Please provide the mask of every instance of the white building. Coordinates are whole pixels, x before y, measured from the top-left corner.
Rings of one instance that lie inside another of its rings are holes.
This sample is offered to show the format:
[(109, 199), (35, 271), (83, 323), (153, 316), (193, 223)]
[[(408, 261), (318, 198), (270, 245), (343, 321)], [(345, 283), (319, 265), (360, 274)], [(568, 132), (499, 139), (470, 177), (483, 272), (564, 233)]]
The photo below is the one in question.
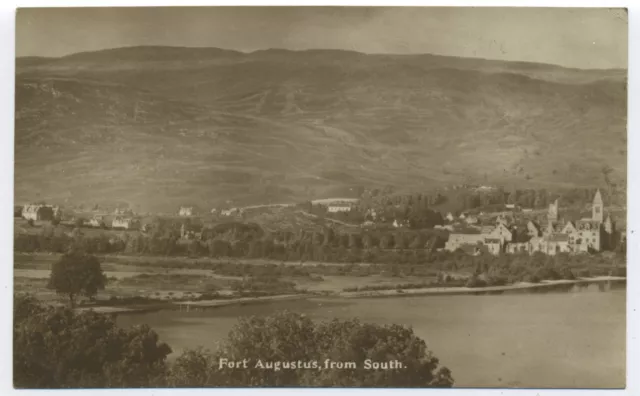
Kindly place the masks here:
[(347, 203), (335, 203), (337, 204), (332, 204), (327, 207), (328, 212), (330, 213), (347, 212), (351, 211), (352, 207), (351, 204)]
[(28, 220), (38, 221), (41, 220), (53, 220), (54, 216), (54, 211), (51, 206), (45, 205), (28, 204), (23, 207), (22, 212), (22, 217)]
[(192, 207), (180, 207), (178, 214), (181, 216), (186, 217), (193, 216), (194, 212), (194, 208)]
[(89, 226), (98, 228), (102, 228), (105, 225), (104, 218), (103, 216), (94, 216), (93, 218), (89, 220)]
[(119, 217), (115, 217), (112, 222), (112, 228), (117, 229), (138, 229), (139, 227), (139, 221), (135, 219), (131, 218)]
[(232, 216), (236, 215), (240, 213), (240, 210), (237, 208), (230, 208), (232, 209), (223, 210), (220, 212), (222, 216)]

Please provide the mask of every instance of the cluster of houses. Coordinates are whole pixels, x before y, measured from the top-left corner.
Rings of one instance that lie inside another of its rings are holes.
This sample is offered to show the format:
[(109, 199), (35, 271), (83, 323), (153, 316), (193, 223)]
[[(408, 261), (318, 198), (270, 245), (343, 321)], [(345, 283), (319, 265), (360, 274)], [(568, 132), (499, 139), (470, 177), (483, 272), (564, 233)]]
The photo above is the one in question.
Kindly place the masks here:
[[(493, 226), (471, 226), (463, 231), (452, 230), (444, 249), (451, 251), (461, 250), (473, 254), (488, 252), (493, 254), (508, 253), (531, 253), (540, 252), (546, 254), (595, 252), (612, 249), (616, 242), (617, 235), (614, 222), (609, 214), (605, 215), (601, 193), (598, 189), (592, 203), (591, 217), (583, 218), (573, 221), (559, 220), (558, 212), (558, 200), (550, 204), (546, 218), (546, 224), (539, 224), (530, 219), (525, 225), (512, 223), (509, 219), (503, 216), (498, 217)], [(475, 224), (474, 220), (466, 224)]]
[(21, 217), (28, 220), (39, 221), (51, 221), (55, 219), (61, 220), (62, 215), (62, 211), (60, 207), (56, 206), (49, 205), (43, 204), (27, 204), (22, 207), (21, 212)]
[[(228, 209), (220, 209), (214, 208), (209, 211), (213, 215), (218, 215), (227, 217), (240, 215), (243, 209), (235, 208), (236, 207)], [(189, 206), (190, 207), (180, 207), (178, 211), (178, 216), (183, 217), (192, 217), (197, 215), (198, 211), (193, 207)]]

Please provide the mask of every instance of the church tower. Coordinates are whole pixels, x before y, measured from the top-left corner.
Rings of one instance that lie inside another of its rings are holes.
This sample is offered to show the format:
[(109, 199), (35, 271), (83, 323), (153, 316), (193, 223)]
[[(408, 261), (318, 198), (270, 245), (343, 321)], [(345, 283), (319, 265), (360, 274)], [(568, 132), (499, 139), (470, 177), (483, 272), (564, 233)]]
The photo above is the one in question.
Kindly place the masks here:
[(556, 199), (554, 203), (549, 204), (549, 207), (547, 217), (548, 221), (556, 222), (558, 219), (558, 199)]
[(601, 194), (599, 189), (598, 189), (594, 197), (594, 198), (592, 206), (592, 219), (601, 223), (603, 222), (604, 216), (603, 203)]

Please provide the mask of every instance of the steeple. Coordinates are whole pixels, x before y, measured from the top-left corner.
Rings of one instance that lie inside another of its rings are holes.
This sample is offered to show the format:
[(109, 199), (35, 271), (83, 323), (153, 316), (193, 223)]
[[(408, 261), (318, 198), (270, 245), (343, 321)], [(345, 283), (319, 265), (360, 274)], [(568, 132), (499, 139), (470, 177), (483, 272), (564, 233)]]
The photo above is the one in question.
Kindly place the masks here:
[(549, 204), (548, 215), (547, 214), (548, 220), (549, 222), (553, 221), (554, 222), (558, 220), (558, 199), (556, 199), (554, 203)]
[(599, 189), (598, 189), (594, 197), (592, 207), (592, 219), (599, 222), (603, 222), (603, 202), (601, 194)]

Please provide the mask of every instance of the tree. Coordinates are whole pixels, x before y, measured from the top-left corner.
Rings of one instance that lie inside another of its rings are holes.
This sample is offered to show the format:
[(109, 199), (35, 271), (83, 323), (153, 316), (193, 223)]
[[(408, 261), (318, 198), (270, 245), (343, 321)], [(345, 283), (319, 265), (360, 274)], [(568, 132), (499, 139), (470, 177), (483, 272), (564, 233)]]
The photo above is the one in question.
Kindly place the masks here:
[[(267, 317), (242, 318), (218, 351), (211, 353), (202, 350), (188, 351), (178, 358), (169, 375), (174, 386), (200, 387), (205, 386), (287, 386), (390, 387), (451, 387), (453, 383), (450, 370), (439, 366), (439, 361), (427, 348), (425, 342), (414, 334), (412, 329), (398, 325), (387, 325), (365, 324), (355, 319), (346, 321), (336, 320), (317, 324), (304, 315), (286, 312), (281, 312)], [(404, 368), (381, 370), (367, 370), (363, 364), (367, 359), (380, 362), (394, 360), (400, 361)], [(326, 359), (335, 362), (356, 362), (356, 368), (334, 369), (324, 367)], [(247, 360), (247, 367), (239, 370), (220, 365), (222, 359), (230, 362)], [(265, 370), (258, 365), (258, 358), (263, 365), (278, 361), (282, 366), (280, 370)], [(295, 369), (291, 369), (294, 364), (299, 366)]]
[(71, 307), (75, 306), (75, 299), (79, 294), (91, 298), (97, 294), (98, 290), (103, 290), (107, 281), (107, 279), (102, 270), (99, 260), (94, 256), (88, 255), (82, 252), (75, 250), (64, 255), (55, 263), (53, 264), (48, 284), (48, 289), (53, 289), (59, 294), (63, 294), (67, 296)]
[(31, 297), (17, 295), (15, 303), (16, 311), (14, 318), (14, 354), (13, 358), (14, 384), (15, 388), (69, 388), (146, 387), (162, 385), (165, 369), (165, 358), (172, 351), (167, 344), (159, 342), (158, 335), (146, 325), (125, 329), (118, 327), (112, 317), (90, 311), (78, 314), (67, 308), (46, 308), (38, 305)]

